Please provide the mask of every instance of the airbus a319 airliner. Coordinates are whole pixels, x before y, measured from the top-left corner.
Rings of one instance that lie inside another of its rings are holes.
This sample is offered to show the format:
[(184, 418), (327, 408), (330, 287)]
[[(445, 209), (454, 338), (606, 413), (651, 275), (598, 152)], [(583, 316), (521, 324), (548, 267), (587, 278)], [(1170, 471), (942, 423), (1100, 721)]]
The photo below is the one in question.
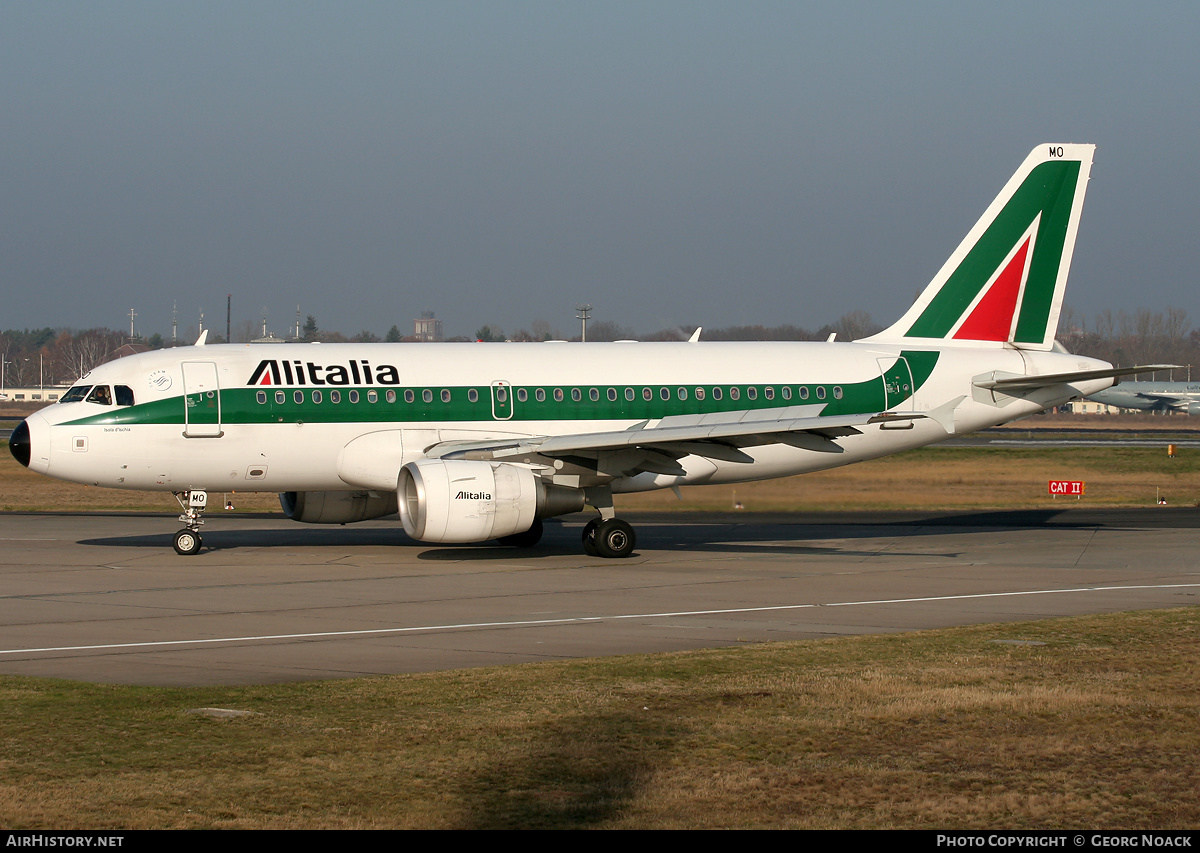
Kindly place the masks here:
[(666, 343), (370, 344), (204, 345), (149, 352), (103, 364), (82, 377), (59, 402), (28, 417), (13, 433), (10, 450), (23, 465), (53, 477), (102, 487), (172, 491), (184, 508), (174, 545), (179, 554), (196, 554), (208, 491), (278, 491), (285, 515), (300, 522), (347, 523), (398, 513), (409, 536), (429, 543), (464, 543), (491, 540), (528, 548), (542, 537), (542, 519), (593, 507), (598, 514), (583, 529), (583, 548), (590, 555), (626, 557), (635, 551), (635, 531), (615, 514), (613, 495), (697, 484), (737, 483), (827, 469), (936, 443), (950, 436), (1008, 422), (1113, 385), (1114, 377), (1137, 370), (1067, 353), (1054, 339), (1095, 146), (1046, 144), (1034, 149), (906, 314), (880, 334), (853, 342)]

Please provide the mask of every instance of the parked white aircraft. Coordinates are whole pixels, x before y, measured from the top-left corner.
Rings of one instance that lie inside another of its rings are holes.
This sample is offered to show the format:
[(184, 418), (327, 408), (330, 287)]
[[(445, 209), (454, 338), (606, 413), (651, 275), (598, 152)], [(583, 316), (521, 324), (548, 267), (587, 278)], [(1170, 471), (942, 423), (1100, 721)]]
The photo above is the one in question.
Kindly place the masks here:
[(1069, 354), (1053, 341), (1095, 146), (1039, 145), (1027, 158), (908, 312), (887, 330), (858, 342), (746, 343), (635, 343), (203, 345), (144, 353), (105, 364), (89, 372), (56, 404), (28, 417), (12, 435), (11, 450), (20, 462), (52, 477), (99, 486), (172, 491), (185, 509), (174, 547), (182, 555), (201, 549), (200, 519), (209, 490), (276, 491), (288, 516), (302, 522), (345, 523), (399, 513), (407, 534), (427, 542), (499, 541), (529, 547), (541, 538), (542, 519), (593, 507), (599, 514), (584, 530), (585, 551), (607, 557), (627, 557), (635, 548), (634, 530), (614, 513), (613, 494), (698, 484), (733, 483), (810, 472), (892, 454), (1019, 418), (1111, 386), (1114, 376), (1148, 368), (1114, 369), (1106, 362)]
[(1163, 412), (1179, 412), (1191, 415), (1200, 415), (1200, 383), (1180, 381), (1130, 381), (1088, 396), (1089, 400), (1122, 408)]

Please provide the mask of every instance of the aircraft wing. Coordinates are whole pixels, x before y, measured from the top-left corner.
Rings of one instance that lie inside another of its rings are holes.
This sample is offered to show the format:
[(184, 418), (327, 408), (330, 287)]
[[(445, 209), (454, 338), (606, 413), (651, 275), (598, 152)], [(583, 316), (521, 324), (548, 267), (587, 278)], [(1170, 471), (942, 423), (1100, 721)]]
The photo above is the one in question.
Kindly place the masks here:
[(822, 406), (802, 406), (720, 413), (702, 416), (680, 416), (639, 423), (625, 430), (550, 436), (513, 437), (495, 441), (447, 442), (428, 449), (426, 457), (452, 459), (476, 459), (545, 462), (556, 460), (595, 462), (599, 472), (623, 476), (642, 471), (674, 475), (685, 473), (677, 461), (690, 454), (724, 462), (749, 463), (754, 459), (739, 448), (779, 443), (820, 452), (843, 453), (837, 438), (862, 433), (858, 427), (877, 422), (911, 420), (925, 415), (880, 413), (825, 417), (815, 415)]
[(1069, 384), (1073, 382), (1116, 377), (1160, 370), (1174, 369), (1180, 366), (1158, 364), (1054, 374), (1026, 375), (1004, 377), (978, 378), (974, 381), (974, 386), (987, 390), (995, 390), (1003, 392), (1019, 392), (1035, 390), (1060, 384)]
[(1160, 405), (1167, 406), (1186, 405), (1187, 400), (1179, 396), (1163, 394), (1158, 394), (1143, 392), (1135, 392), (1134, 396)]

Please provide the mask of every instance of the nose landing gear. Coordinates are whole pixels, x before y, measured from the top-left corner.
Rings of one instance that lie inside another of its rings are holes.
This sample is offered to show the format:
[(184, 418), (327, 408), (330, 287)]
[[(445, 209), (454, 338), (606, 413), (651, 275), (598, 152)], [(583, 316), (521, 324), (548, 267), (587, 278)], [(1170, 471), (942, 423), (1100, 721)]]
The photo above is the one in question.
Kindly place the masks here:
[(202, 538), (199, 533), (199, 528), (204, 522), (201, 516), (207, 504), (207, 492), (202, 490), (192, 490), (181, 492), (173, 492), (174, 496), (184, 510), (178, 519), (186, 525), (175, 534), (173, 546), (178, 554), (188, 556), (198, 553), (202, 547)]

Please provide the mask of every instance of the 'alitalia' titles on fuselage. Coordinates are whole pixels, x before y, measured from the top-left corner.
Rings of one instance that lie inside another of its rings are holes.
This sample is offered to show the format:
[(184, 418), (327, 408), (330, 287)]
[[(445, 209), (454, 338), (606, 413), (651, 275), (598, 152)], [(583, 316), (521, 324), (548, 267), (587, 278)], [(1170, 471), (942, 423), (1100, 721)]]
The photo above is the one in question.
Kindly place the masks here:
[(260, 361), (247, 382), (247, 386), (301, 386), (400, 385), (399, 372), (395, 365), (385, 364), (373, 366), (365, 359), (352, 359), (346, 364), (322, 365), (312, 361), (265, 359)]

